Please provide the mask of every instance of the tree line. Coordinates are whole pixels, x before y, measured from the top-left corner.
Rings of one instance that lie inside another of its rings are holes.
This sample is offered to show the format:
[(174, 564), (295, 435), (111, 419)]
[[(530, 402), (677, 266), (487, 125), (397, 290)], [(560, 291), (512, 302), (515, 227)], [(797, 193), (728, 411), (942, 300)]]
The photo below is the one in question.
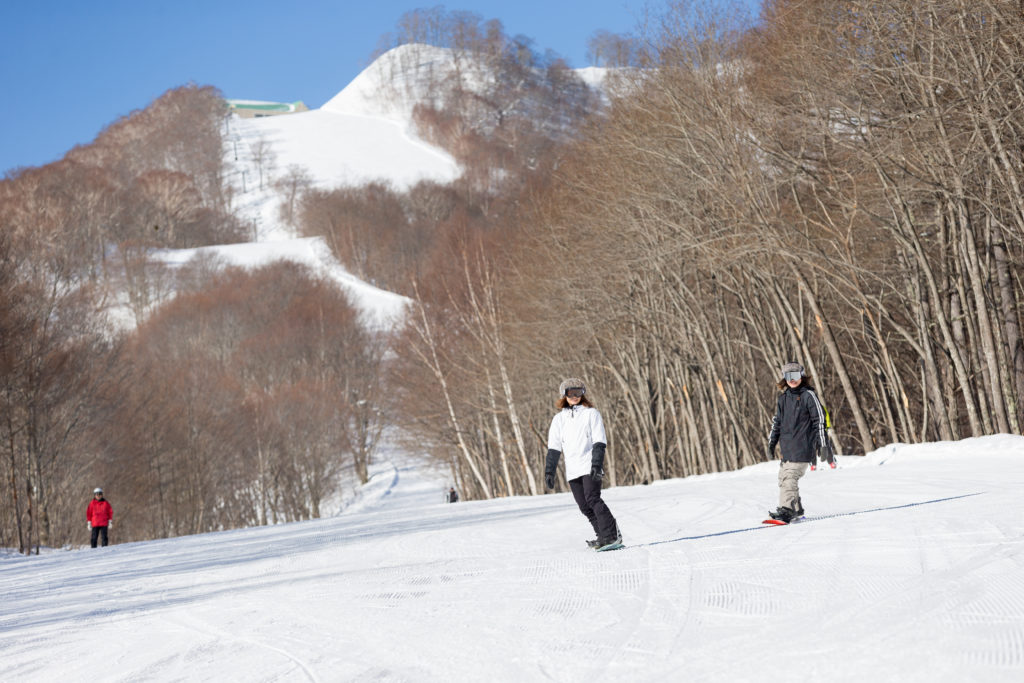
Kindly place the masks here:
[[(609, 427), (608, 479), (621, 486), (763, 462), (779, 364), (795, 357), (812, 373), (831, 416), (840, 453), (864, 453), (887, 443), (947, 440), (1019, 430), (1024, 413), (1024, 345), (1021, 338), (1024, 217), (1021, 73), (1024, 19), (1018, 2), (951, 0), (834, 3), (821, 0), (767, 0), (757, 23), (687, 2), (669, 2), (638, 36), (596, 34), (590, 52), (611, 70), (598, 94), (555, 57), (473, 14), (435, 9), (408, 13), (384, 46), (424, 41), (453, 50), (456, 68), (420, 74), (436, 97), (414, 110), (420, 134), (451, 151), (465, 171), (451, 186), (314, 188), (298, 168), (278, 179), (284, 216), (304, 235), (322, 235), (351, 272), (412, 300), (403, 325), (388, 336), (367, 327), (338, 288), (291, 263), (240, 272), (202, 258), (173, 273), (148, 257), (152, 247), (185, 247), (246, 239), (223, 168), (224, 105), (215, 89), (185, 86), (124, 118), (56, 164), (11, 172), (0, 184), (0, 481), (11, 502), (0, 521), (0, 545), (25, 550), (76, 543), (90, 488), (116, 479), (119, 541), (317, 517), (345, 480), (362, 481), (384, 430), (447, 467), (465, 499), (540, 494), (546, 435), (562, 377), (583, 376)], [(113, 327), (106, 314), (127, 303), (128, 323)], [(479, 73), (499, 74), (481, 91)]]
[(232, 189), (224, 170), (223, 131), (227, 110), (221, 94), (211, 87), (186, 86), (168, 91), (148, 106), (111, 124), (90, 144), (75, 148), (56, 164), (10, 172), (0, 184), (0, 480), (9, 504), (0, 517), (0, 545), (26, 552), (82, 542), (86, 502), (93, 487), (101, 484), (114, 499), (117, 541), (137, 540), (317, 517), (347, 483), (367, 481), (369, 461), (388, 418), (380, 406), (381, 365), (387, 344), (361, 320), (358, 311), (336, 285), (295, 264), (281, 263), (250, 271), (227, 268), (206, 255), (174, 271), (153, 257), (153, 250), (243, 241), (250, 230), (232, 213)]
[(610, 102), (602, 115), (588, 117), (576, 139), (553, 148), (557, 162), (525, 176), (507, 215), (448, 244), (447, 270), (420, 282), (400, 347), (404, 387), (415, 387), (418, 400), (409, 425), (452, 470), (469, 498), (535, 493), (557, 386), (561, 376), (585, 376), (610, 427), (609, 476), (613, 485), (731, 469), (764, 460), (779, 364), (798, 358), (814, 377), (831, 416), (840, 453), (865, 453), (887, 443), (958, 439), (1000, 432), (1019, 433), (1024, 412), (1024, 348), (1021, 337), (1024, 218), (1021, 66), (1024, 62), (1024, 17), (1018, 2), (935, 0), (880, 3), (767, 1), (756, 25), (685, 2), (673, 2), (628, 53), (638, 65), (609, 75)]

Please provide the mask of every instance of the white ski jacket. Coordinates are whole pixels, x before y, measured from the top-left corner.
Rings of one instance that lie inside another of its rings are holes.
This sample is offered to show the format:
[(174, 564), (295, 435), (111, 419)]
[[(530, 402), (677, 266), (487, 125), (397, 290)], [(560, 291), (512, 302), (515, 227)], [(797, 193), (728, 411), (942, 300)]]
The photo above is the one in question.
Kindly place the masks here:
[(561, 452), (565, 457), (566, 480), (571, 480), (591, 473), (592, 451), (594, 443), (608, 443), (600, 412), (596, 408), (579, 405), (574, 407), (566, 407), (554, 416), (549, 430), (548, 441), (548, 449)]

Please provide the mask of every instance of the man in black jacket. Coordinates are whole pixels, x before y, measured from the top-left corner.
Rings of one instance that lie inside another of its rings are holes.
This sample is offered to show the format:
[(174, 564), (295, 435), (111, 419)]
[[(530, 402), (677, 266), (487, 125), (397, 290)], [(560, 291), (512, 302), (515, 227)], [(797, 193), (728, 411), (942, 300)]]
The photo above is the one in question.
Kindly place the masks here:
[(825, 428), (824, 412), (811, 383), (812, 378), (806, 375), (803, 366), (795, 362), (789, 362), (780, 367), (782, 377), (777, 386), (780, 391), (777, 401), (777, 407), (769, 436), (768, 451), (769, 457), (774, 459), (776, 444), (780, 447), (781, 462), (778, 478), (780, 493), (778, 510), (770, 513), (771, 517), (787, 523), (804, 515), (797, 482), (816, 459), (819, 447), (826, 454), (829, 449)]

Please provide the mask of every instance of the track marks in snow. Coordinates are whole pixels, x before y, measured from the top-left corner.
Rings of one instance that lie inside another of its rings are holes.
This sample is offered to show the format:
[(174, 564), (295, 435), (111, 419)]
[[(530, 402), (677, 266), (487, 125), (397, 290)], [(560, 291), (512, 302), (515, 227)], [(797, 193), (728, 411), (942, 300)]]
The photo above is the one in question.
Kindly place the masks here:
[[(521, 602), (518, 612), (525, 618), (515, 618), (515, 622), (525, 621), (544, 625), (533, 633), (540, 642), (550, 643), (553, 659), (572, 663), (572, 673), (545, 669), (543, 673), (557, 680), (600, 678), (605, 674), (606, 662), (615, 661), (617, 665), (641, 668), (651, 656), (666, 653), (675, 632), (675, 628), (661, 629), (653, 634), (648, 627), (652, 619), (658, 620), (675, 611), (653, 587), (650, 553), (644, 550), (633, 553), (597, 553), (580, 544), (578, 549), (564, 551), (558, 556), (531, 561), (515, 570), (502, 598)], [(538, 593), (547, 597), (537, 600)]]
[(620, 570), (606, 571), (599, 574), (595, 577), (598, 588), (605, 591), (616, 591), (631, 592), (638, 591), (643, 585), (647, 577), (645, 571), (641, 569), (629, 569), (625, 570)]
[(365, 594), (358, 596), (361, 599), (383, 604), (379, 605), (388, 608), (395, 608), (403, 605), (404, 601), (425, 597), (430, 594), (426, 591), (393, 591), (391, 592)]
[(950, 609), (946, 618), (951, 630), (964, 634), (964, 661), (971, 665), (1001, 668), (1024, 667), (1024, 587), (1024, 574), (1019, 566), (1010, 560), (1003, 560), (986, 569), (1005, 572), (999, 575), (987, 577), (976, 595)]
[(538, 603), (534, 602), (525, 606), (524, 610), (543, 617), (558, 617), (570, 619), (582, 614), (592, 609), (596, 603), (596, 600), (580, 592), (574, 592), (568, 594), (553, 596), (551, 600), (546, 600)]
[[(964, 654), (965, 663), (977, 667), (985, 666), (995, 668), (1018, 669), (1024, 665), (1024, 632), (1019, 628), (1007, 631), (989, 626), (984, 629), (984, 639), (970, 636), (966, 637), (968, 650)], [(975, 640), (981, 641), (975, 644)]]
[[(218, 626), (215, 619), (204, 619), (201, 612), (188, 608), (182, 609), (178, 608), (165, 617), (170, 622), (194, 632), (203, 638), (202, 642), (192, 647), (180, 657), (188, 666), (194, 675), (201, 678), (204, 664), (222, 660), (226, 649), (230, 650), (234, 656), (238, 656), (238, 647), (260, 649), (276, 653), (292, 663), (301, 672), (304, 679), (315, 683), (319, 681), (311, 666), (301, 657), (286, 649), (265, 642), (257, 635), (249, 636), (243, 635), (244, 631), (231, 632)], [(231, 648), (225, 648), (224, 642), (235, 643)]]
[[(582, 547), (579, 552), (565, 555), (557, 561), (546, 563), (530, 563), (519, 572), (521, 579), (516, 582), (531, 585), (551, 585), (551, 599), (540, 602), (531, 601), (524, 605), (524, 610), (547, 616), (572, 617), (597, 608), (603, 603), (603, 596), (612, 591), (626, 590), (631, 591), (637, 590), (644, 579), (637, 570), (620, 570), (612, 563), (611, 570), (601, 562), (598, 554)], [(557, 588), (568, 583), (573, 587), (569, 591)]]
[(422, 565), (414, 564), (380, 568), (346, 574), (344, 578), (347, 587), (345, 601), (356, 601), (372, 608), (394, 609), (408, 606), (409, 601), (432, 600), (439, 603), (448, 602), (458, 597), (459, 586), (467, 582), (475, 582), (482, 572), (465, 566), (465, 562), (452, 560)]
[(703, 609), (746, 617), (778, 616), (784, 612), (784, 603), (794, 599), (795, 595), (781, 586), (732, 581), (727, 581), (707, 587), (703, 593)]

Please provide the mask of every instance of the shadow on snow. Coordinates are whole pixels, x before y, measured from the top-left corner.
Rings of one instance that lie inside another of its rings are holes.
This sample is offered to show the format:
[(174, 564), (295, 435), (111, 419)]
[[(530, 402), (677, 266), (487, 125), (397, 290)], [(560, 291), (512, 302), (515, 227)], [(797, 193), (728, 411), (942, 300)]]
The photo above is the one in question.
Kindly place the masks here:
[[(899, 505), (875, 508), (864, 510), (809, 517), (805, 517), (800, 523), (804, 523), (849, 516), (908, 508), (945, 502), (980, 495), (984, 492), (973, 493)], [(625, 547), (630, 548), (646, 547), (669, 543), (692, 540), (697, 540), (740, 533), (769, 528), (773, 525), (760, 524), (756, 526), (698, 535), (681, 537), (673, 539), (636, 544), (632, 544)]]

